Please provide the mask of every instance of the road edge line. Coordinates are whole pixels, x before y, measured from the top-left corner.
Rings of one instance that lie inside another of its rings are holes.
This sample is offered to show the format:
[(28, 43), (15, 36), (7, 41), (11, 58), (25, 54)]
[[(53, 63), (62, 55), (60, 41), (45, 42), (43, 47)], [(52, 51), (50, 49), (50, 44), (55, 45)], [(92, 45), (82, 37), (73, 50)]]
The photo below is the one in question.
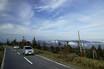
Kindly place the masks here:
[(45, 57), (40, 55), (35, 55), (37, 56), (47, 60), (57, 64), (68, 68), (72, 68), (68, 66), (55, 61)]
[(3, 69), (4, 65), (5, 55), (6, 51), (6, 47), (4, 50), (3, 61), (2, 59), (1, 69)]
[(24, 58), (25, 60), (31, 64), (33, 64), (30, 60), (25, 57)]

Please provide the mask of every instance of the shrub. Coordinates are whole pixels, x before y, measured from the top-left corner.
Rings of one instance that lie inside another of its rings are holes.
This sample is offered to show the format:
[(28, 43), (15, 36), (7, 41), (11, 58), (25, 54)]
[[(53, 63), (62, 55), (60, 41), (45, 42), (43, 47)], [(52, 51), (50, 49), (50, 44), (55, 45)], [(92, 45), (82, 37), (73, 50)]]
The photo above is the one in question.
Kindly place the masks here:
[(92, 59), (81, 57), (77, 57), (73, 60), (76, 61), (77, 64), (80, 64), (84, 66), (88, 66), (93, 68), (96, 69), (104, 69), (104, 61), (100, 61), (98, 60)]
[(3, 51), (4, 50), (3, 46), (0, 46), (0, 51)]
[(44, 52), (43, 51), (38, 49), (34, 49), (35, 53), (38, 54), (43, 54)]
[(69, 56), (68, 54), (66, 59), (69, 63), (69, 61), (72, 62), (76, 56), (77, 58), (78, 56), (78, 55), (74, 53), (70, 53)]
[(2, 62), (3, 57), (3, 53), (4, 49), (1, 45), (0, 48), (0, 67)]

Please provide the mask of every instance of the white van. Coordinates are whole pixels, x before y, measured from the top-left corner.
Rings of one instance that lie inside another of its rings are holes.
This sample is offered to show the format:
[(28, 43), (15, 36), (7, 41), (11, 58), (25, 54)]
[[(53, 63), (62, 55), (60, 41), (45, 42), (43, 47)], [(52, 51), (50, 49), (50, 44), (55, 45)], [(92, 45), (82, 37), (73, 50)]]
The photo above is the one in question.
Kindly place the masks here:
[(30, 46), (24, 46), (23, 49), (23, 55), (34, 55), (34, 51), (32, 47)]

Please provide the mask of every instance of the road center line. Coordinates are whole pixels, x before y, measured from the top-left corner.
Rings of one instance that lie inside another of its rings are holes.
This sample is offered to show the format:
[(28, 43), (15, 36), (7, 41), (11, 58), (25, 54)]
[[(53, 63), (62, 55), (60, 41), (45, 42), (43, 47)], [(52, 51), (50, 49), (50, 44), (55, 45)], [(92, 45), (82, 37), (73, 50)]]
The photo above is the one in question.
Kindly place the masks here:
[(17, 52), (18, 55), (21, 55), (19, 54), (21, 53)]
[(34, 64), (32, 62), (25, 57), (23, 58), (31, 64)]
[(40, 55), (35, 55), (37, 56), (47, 60), (55, 63), (62, 66), (69, 68), (72, 68), (68, 66), (57, 62), (47, 58)]

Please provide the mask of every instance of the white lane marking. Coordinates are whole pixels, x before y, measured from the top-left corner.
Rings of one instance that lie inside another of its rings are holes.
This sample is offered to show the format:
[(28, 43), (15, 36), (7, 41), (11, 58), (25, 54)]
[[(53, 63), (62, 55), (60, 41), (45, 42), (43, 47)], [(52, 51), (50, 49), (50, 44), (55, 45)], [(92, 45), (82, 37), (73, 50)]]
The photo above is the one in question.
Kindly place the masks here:
[(18, 55), (21, 55), (19, 54), (21, 53), (17, 52)]
[(40, 55), (35, 55), (37, 56), (47, 60), (55, 63), (62, 66), (69, 68), (72, 68), (70, 67), (65, 65), (52, 60), (47, 58)]
[(34, 64), (32, 62), (25, 57), (23, 58), (31, 64)]
[(5, 48), (4, 52), (3, 61), (2, 59), (1, 69), (3, 69), (4, 66), (4, 62), (5, 58), (6, 48)]

